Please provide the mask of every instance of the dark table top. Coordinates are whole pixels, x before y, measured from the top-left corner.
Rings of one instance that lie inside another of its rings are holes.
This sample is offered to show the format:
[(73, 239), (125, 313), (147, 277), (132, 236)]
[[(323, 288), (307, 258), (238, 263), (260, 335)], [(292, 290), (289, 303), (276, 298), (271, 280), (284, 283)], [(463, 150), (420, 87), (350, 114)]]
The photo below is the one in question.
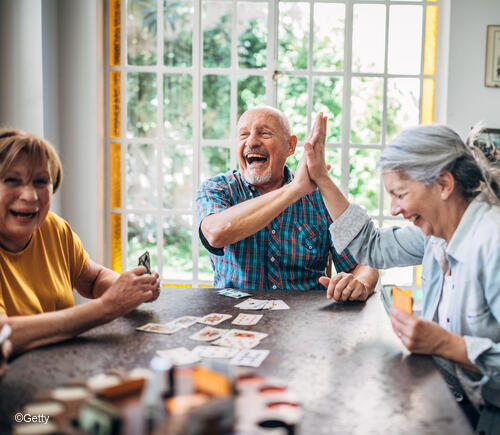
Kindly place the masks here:
[[(251, 291), (255, 297), (265, 299), (282, 299), (290, 306), (290, 310), (244, 311), (264, 315), (257, 325), (236, 327), (269, 333), (256, 348), (272, 350), (257, 372), (263, 375), (281, 378), (299, 396), (305, 412), (299, 428), (302, 434), (468, 434), (473, 433), (430, 357), (410, 354), (393, 333), (387, 316), (377, 293), (365, 303), (336, 304), (326, 299), (324, 292), (272, 291)], [(137, 332), (135, 328), (148, 322), (165, 323), (183, 315), (201, 316), (212, 312), (229, 313), (235, 317), (240, 311), (235, 305), (241, 301), (217, 294), (215, 289), (165, 288), (159, 299), (151, 304), (145, 304), (130, 314), (68, 341), (30, 351), (12, 362), (8, 374), (0, 385), (0, 428), (10, 427), (14, 411), (20, 409), (38, 392), (51, 389), (76, 378), (86, 378), (92, 375), (119, 368), (127, 370), (137, 367), (147, 367), (157, 350), (183, 346), (191, 349), (200, 343), (187, 338), (205, 325), (197, 324), (170, 335)], [(232, 328), (229, 320), (216, 327)]]

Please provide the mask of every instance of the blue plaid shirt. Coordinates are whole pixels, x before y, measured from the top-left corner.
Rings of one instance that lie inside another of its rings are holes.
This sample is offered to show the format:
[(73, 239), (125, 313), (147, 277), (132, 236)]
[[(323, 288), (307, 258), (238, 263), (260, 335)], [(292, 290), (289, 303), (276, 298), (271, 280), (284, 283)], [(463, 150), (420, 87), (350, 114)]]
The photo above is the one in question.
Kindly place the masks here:
[[(325, 289), (318, 282), (318, 278), (325, 274), (328, 261), (328, 253), (332, 253), (333, 262), (337, 271), (350, 272), (357, 264), (347, 250), (338, 255), (332, 244), (329, 228), (332, 222), (318, 188), (312, 194), (308, 194), (287, 208), (264, 228), (248, 238), (222, 248), (211, 247), (199, 229), (200, 239), (209, 252), (214, 274), (214, 288), (262, 289)], [(261, 195), (258, 189), (246, 182), (239, 171), (230, 171), (225, 174), (218, 175), (204, 182), (198, 191), (196, 201), (199, 222), (208, 215), (220, 212), (232, 206)], [(293, 178), (293, 173), (285, 165), (285, 179), (288, 184)]]

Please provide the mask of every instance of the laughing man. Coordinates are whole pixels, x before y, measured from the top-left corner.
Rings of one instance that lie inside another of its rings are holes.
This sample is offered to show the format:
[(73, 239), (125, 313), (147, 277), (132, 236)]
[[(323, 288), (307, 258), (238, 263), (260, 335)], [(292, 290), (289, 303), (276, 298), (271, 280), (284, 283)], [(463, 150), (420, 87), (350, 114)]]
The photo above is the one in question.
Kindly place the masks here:
[[(287, 158), (295, 152), (297, 137), (291, 134), (289, 122), (283, 113), (273, 107), (263, 106), (247, 110), (239, 119), (237, 130), (238, 141), (237, 152), (240, 171), (235, 170), (213, 177), (202, 184), (197, 195), (197, 211), (200, 222), (199, 233), (202, 243), (209, 252), (214, 273), (214, 287), (219, 288), (258, 289), (321, 289), (323, 285), (334, 289), (333, 296), (335, 300), (364, 300), (372, 293), (378, 278), (378, 272), (374, 269), (357, 264), (347, 250), (337, 254), (332, 245), (329, 228), (332, 222), (319, 191), (309, 177), (306, 165), (301, 161), (295, 174), (285, 165)], [(319, 115), (308, 141), (314, 144), (325, 139), (325, 133), (319, 126)], [(330, 251), (338, 274), (331, 280), (325, 276)]]

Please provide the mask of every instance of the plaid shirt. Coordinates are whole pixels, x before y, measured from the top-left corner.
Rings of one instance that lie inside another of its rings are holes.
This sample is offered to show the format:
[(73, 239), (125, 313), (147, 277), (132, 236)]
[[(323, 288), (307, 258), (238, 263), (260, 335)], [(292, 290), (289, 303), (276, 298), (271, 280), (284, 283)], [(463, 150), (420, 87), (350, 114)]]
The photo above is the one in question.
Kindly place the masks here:
[[(264, 228), (248, 238), (222, 248), (215, 248), (209, 245), (201, 231), (201, 223), (199, 233), (202, 242), (209, 252), (214, 273), (214, 288), (261, 289), (324, 289), (318, 282), (318, 278), (325, 274), (328, 261), (328, 253), (332, 253), (333, 262), (337, 271), (350, 272), (357, 264), (347, 250), (338, 255), (332, 245), (329, 228), (332, 222), (318, 188), (312, 194), (308, 194), (287, 208)], [(232, 206), (261, 195), (258, 190), (244, 180), (240, 172), (230, 171), (205, 181), (198, 191), (196, 201), (199, 221), (209, 215), (220, 212)], [(288, 184), (293, 178), (291, 171), (285, 165), (285, 179)]]

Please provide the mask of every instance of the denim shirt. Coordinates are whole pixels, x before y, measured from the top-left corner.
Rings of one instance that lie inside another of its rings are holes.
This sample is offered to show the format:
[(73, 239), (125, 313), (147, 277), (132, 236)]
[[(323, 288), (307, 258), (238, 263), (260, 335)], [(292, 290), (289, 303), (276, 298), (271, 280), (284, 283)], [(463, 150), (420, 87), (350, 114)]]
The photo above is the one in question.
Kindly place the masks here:
[(417, 226), (377, 229), (364, 210), (356, 205), (352, 205), (329, 227), (336, 250), (348, 249), (359, 263), (381, 269), (422, 264), (422, 286), (424, 297), (422, 314), (424, 318), (435, 321), (444, 279), (444, 256), (451, 270), (452, 285), (452, 299), (449, 307), (450, 331), (465, 338), (468, 359), (480, 369), (481, 375), (469, 371), (454, 364), (456, 375), (468, 393), (473, 390), (488, 402), (500, 407), (500, 207), (491, 205), (477, 198), (470, 203), (448, 245), (441, 239), (431, 236), (425, 236)]

